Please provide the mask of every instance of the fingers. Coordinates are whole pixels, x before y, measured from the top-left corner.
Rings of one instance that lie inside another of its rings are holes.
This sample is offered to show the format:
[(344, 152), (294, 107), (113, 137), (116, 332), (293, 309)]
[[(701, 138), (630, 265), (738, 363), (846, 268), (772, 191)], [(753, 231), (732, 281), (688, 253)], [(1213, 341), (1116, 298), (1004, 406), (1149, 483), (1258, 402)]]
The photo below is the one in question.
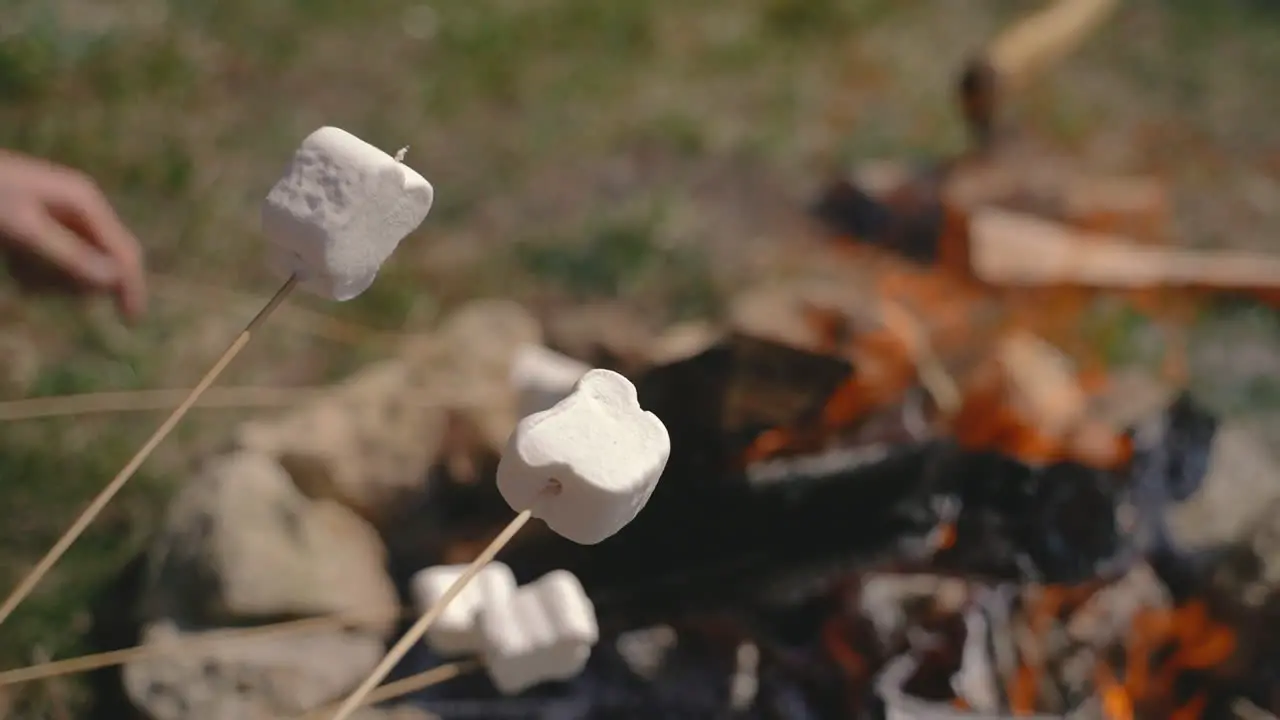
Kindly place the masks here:
[(87, 288), (115, 293), (122, 313), (131, 320), (138, 317), (146, 305), (145, 276), (141, 245), (116, 214), (109, 201), (91, 178), (75, 170), (35, 158), (0, 150), (0, 228), (20, 249), (47, 262)]
[(50, 263), (80, 282), (100, 290), (114, 290), (120, 281), (120, 273), (116, 262), (96, 247), (86, 242), (48, 213), (34, 210), (19, 217), (9, 218), (7, 224), (14, 243), (29, 253)]
[(69, 228), (81, 234), (104, 253), (115, 263), (118, 276), (116, 290), (121, 310), (127, 317), (136, 318), (142, 313), (146, 303), (146, 286), (141, 247), (134, 235), (127, 229), (105, 196), (93, 181), (77, 173), (67, 171), (64, 177), (49, 190), (47, 201), (51, 214)]

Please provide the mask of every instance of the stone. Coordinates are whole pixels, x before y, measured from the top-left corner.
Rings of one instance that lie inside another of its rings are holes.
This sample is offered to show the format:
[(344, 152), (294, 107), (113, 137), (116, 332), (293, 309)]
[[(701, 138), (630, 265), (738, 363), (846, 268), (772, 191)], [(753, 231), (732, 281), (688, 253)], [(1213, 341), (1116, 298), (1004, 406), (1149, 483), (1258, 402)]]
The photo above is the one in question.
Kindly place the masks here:
[(654, 339), (649, 354), (650, 364), (657, 366), (675, 363), (692, 357), (710, 348), (723, 339), (724, 335), (721, 329), (705, 321), (687, 321), (672, 326)]
[(341, 699), (361, 682), (381, 658), (385, 647), (380, 638), (367, 632), (317, 629), (215, 641), (208, 630), (184, 630), (168, 619), (144, 627), (141, 644), (158, 652), (125, 664), (120, 672), (127, 697), (152, 720), (272, 720), (295, 717)]
[(241, 426), (236, 433), (236, 446), (275, 458), (304, 493), (311, 497), (335, 500), (377, 524), (396, 506), (425, 489), (426, 470), (435, 459), (446, 418), (427, 393), (416, 391), (410, 384), (411, 371), (402, 359), (394, 358), (365, 367), (331, 391), (304, 402), (275, 417), (252, 420)]
[(269, 456), (242, 451), (211, 459), (173, 501), (159, 536), (149, 553), (141, 603), (144, 618), (168, 618), (201, 625), (217, 625), (289, 616), (344, 614), (379, 636), (389, 633), (400, 613), (395, 587), (386, 570), (386, 551), (375, 529), (353, 512), (331, 500), (311, 500), (298, 490), (282, 467)]
[(496, 452), (502, 448), (519, 418), (518, 395), (509, 381), (518, 351), (522, 346), (543, 344), (542, 324), (525, 308), (516, 302), (496, 299), (472, 301), (446, 317), (428, 343), (409, 344), (399, 353), (410, 370), (410, 388), (421, 388), (423, 392), (445, 406), (463, 413), (479, 429), (486, 447)]
[(1259, 514), (1258, 521), (1252, 529), (1248, 541), (1249, 547), (1259, 562), (1259, 580), (1262, 586), (1273, 591), (1280, 588), (1280, 500), (1272, 500)]
[(619, 303), (593, 303), (554, 311), (547, 320), (547, 346), (593, 367), (606, 368), (628, 375), (648, 365), (648, 357), (656, 331), (648, 321), (637, 312)]
[(1254, 428), (1237, 421), (1227, 421), (1220, 426), (1214, 438), (1207, 472), (1199, 489), (1183, 502), (1170, 504), (1165, 514), (1172, 540), (1179, 549), (1188, 551), (1218, 548), (1237, 543), (1248, 543), (1269, 512), (1274, 512), (1280, 496), (1280, 468), (1261, 435)]
[(508, 380), (518, 347), (541, 342), (541, 325), (526, 309), (510, 301), (480, 300), (466, 305), (447, 317), (434, 332), (405, 342), (393, 357), (365, 368), (334, 389), (277, 416), (258, 419), (242, 425), (236, 433), (236, 446), (275, 457), (304, 492), (315, 498), (330, 498), (350, 507), (381, 529), (401, 520), (403, 509), (422, 499), (429, 492), (429, 469), (441, 459), (442, 445), (453, 418), (474, 429), (475, 442), (496, 454), (505, 443), (519, 416), (517, 393)]

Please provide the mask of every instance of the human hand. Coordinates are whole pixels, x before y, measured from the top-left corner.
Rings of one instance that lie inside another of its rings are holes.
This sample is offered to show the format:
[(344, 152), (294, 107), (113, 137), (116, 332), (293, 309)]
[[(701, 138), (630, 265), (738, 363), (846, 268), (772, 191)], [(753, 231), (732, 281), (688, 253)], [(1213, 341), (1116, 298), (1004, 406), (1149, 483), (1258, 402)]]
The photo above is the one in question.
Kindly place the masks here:
[[(29, 286), (65, 285), (68, 279), (82, 290), (113, 293), (121, 311), (128, 319), (137, 319), (147, 303), (141, 246), (125, 226), (95, 182), (78, 171), (21, 154), (0, 150), (0, 249), (9, 257), (10, 267), (19, 283)], [(51, 268), (60, 278), (49, 278)]]

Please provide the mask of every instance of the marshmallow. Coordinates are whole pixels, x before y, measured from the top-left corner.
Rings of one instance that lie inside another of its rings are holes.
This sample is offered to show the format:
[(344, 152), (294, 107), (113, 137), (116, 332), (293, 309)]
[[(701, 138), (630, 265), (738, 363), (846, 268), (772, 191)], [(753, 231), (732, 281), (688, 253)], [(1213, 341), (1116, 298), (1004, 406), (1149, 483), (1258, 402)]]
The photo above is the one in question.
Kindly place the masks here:
[(670, 453), (670, 439), (662, 421), (639, 406), (636, 388), (625, 377), (609, 370), (592, 369), (580, 378), (570, 395), (549, 409), (523, 418), (510, 437), (497, 470), (496, 484), (505, 501), (516, 511), (532, 509), (534, 517), (542, 518), (554, 532), (578, 544), (589, 545), (601, 542), (629, 524), (648, 501), (664, 469)]
[(262, 227), (268, 241), (267, 264), (272, 271), (283, 277), (296, 276), (300, 287), (321, 296), (342, 302), (354, 298), (370, 287), (378, 271), (404, 237), (416, 229), (426, 217), (433, 203), (433, 187), (421, 175), (372, 145), (336, 127), (324, 127), (310, 134), (297, 150), (288, 169), (269, 192), (262, 208)]
[[(494, 562), (483, 567), (446, 607), (427, 632), (427, 644), (442, 655), (460, 655), (481, 651), (483, 644), (478, 625), (479, 613), (486, 607), (505, 604), (516, 591), (516, 581), (510, 568), (502, 563)], [(432, 566), (419, 572), (411, 580), (411, 589), (417, 611), (422, 615), (438, 603), (447, 591), (466, 569), (467, 565)]]
[(578, 579), (568, 571), (556, 570), (519, 589), (507, 602), (485, 606), (479, 622), (484, 642), (484, 662), (495, 687), (505, 695), (514, 695), (542, 682), (566, 680), (582, 672), (599, 635), (594, 608)]
[(591, 369), (588, 365), (539, 345), (523, 345), (518, 350), (512, 364), (510, 380), (518, 396), (519, 415), (523, 417), (549, 409), (569, 395), (580, 378)]

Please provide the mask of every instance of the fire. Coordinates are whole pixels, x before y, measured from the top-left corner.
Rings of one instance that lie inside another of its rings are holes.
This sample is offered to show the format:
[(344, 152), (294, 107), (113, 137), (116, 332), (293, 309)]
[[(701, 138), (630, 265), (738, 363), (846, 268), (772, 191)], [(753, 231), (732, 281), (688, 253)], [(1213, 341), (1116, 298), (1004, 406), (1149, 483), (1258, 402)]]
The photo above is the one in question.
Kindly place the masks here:
[(796, 444), (795, 433), (783, 428), (769, 428), (756, 437), (744, 453), (744, 459), (748, 464), (769, 458), (779, 454)]
[(944, 521), (937, 526), (933, 535), (934, 547), (935, 551), (940, 552), (953, 548), (958, 540), (958, 530), (955, 521)]
[(1179, 699), (1175, 687), (1180, 676), (1188, 671), (1209, 671), (1228, 661), (1236, 651), (1237, 637), (1231, 629), (1213, 620), (1204, 601), (1194, 600), (1173, 609), (1142, 609), (1135, 617), (1124, 650), (1124, 672), (1118, 676), (1105, 665), (1098, 669), (1098, 688), (1109, 720), (1133, 720), (1138, 717), (1166, 717), (1172, 720), (1194, 720), (1203, 717), (1209, 699), (1202, 690), (1185, 699)]
[(743, 459), (748, 464), (789, 452), (806, 452), (820, 449), (826, 440), (846, 429), (853, 428), (874, 409), (886, 406), (899, 399), (914, 382), (915, 372), (907, 347), (900, 338), (888, 331), (877, 331), (851, 336), (844, 315), (828, 308), (809, 307), (806, 313), (806, 321), (810, 324), (818, 339), (813, 351), (850, 358), (857, 369), (847, 377), (826, 400), (817, 418), (799, 427), (767, 429), (755, 438), (744, 452)]
[[(801, 318), (811, 338), (809, 351), (848, 359), (856, 370), (831, 394), (817, 416), (800, 427), (773, 428), (757, 437), (742, 458), (749, 464), (785, 453), (817, 451), (843, 431), (853, 428), (874, 411), (899, 401), (913, 385), (924, 383), (920, 345), (929, 346), (931, 354), (961, 360), (970, 367), (961, 383), (951, 382), (961, 396), (945, 404), (959, 405), (940, 409), (943, 421), (963, 447), (978, 450), (996, 450), (1029, 463), (1046, 464), (1070, 459), (1099, 468), (1123, 467), (1131, 454), (1124, 434), (1084, 422), (1065, 438), (1045, 431), (1011, 404), (1007, 386), (993, 358), (981, 356), (1013, 328), (1038, 329), (1045, 321), (1042, 313), (1034, 323), (1015, 308), (993, 314), (993, 322), (981, 321), (992, 308), (990, 293), (963, 282), (945, 271), (909, 269), (884, 258), (864, 255), (863, 248), (844, 246), (874, 265), (876, 281), (874, 294), (883, 308), (912, 308), (909, 315), (929, 321), (906, 323), (894, 313), (884, 312), (884, 322), (878, 327), (856, 328), (850, 315), (841, 309), (808, 303)], [(1086, 395), (1105, 386), (1106, 377), (1100, 366), (1090, 366), (1075, 379)], [(1061, 327), (1079, 328), (1082, 309), (1078, 303), (1067, 302), (1055, 315), (1062, 315)]]
[(1133, 705), (1123, 686), (1119, 684), (1114, 676), (1104, 664), (1098, 670), (1096, 683), (1101, 702), (1104, 715), (1109, 720), (1134, 720)]
[[(1024, 597), (1031, 633), (1039, 647), (1044, 645), (1050, 633), (1054, 622), (1062, 619), (1076, 610), (1102, 587), (1102, 583), (1098, 581), (1075, 585), (1032, 586)], [(1029, 716), (1037, 713), (1039, 706), (1041, 680), (1045, 671), (1041, 657), (1023, 658), (1008, 689), (1008, 704), (1014, 716)]]
[(1039, 692), (1038, 687), (1039, 682), (1037, 669), (1025, 664), (1020, 664), (1009, 690), (1009, 703), (1012, 713), (1017, 716), (1027, 716), (1035, 714)]

